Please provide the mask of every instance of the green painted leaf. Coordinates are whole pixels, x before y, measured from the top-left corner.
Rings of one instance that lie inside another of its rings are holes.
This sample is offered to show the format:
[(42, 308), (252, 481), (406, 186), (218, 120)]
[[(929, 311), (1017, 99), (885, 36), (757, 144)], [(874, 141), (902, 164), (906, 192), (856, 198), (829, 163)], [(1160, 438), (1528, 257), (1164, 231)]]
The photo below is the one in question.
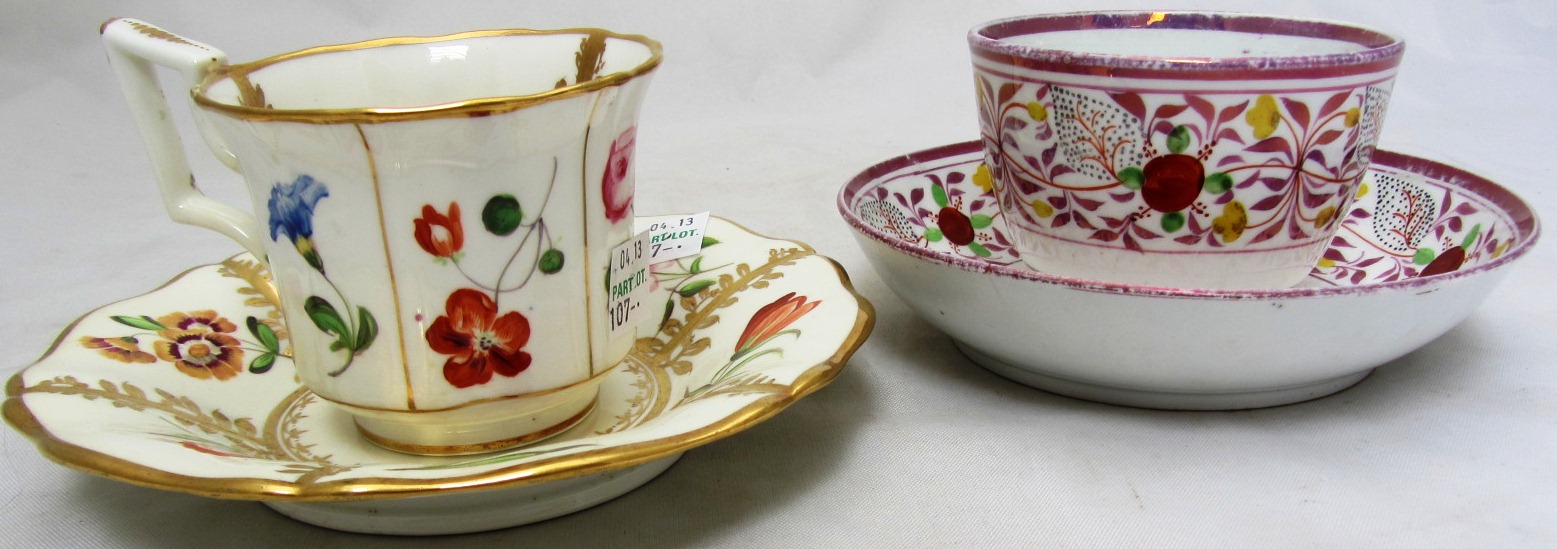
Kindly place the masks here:
[(937, 242), (943, 239), (943, 233), (937, 228), (927, 228), (924, 235), (928, 242)]
[(311, 238), (306, 237), (298, 239), (298, 251), (310, 266), (321, 273), (325, 272), (322, 258), (312, 244)]
[(1138, 167), (1129, 167), (1120, 171), (1118, 174), (1121, 184), (1130, 189), (1135, 190), (1139, 190), (1144, 184), (1144, 173), (1142, 169)]
[(356, 338), (352, 348), (354, 352), (360, 352), (370, 347), (378, 334), (379, 328), (375, 318), (366, 308), (358, 306), (358, 324)]
[(267, 353), (262, 354), (251, 362), (248, 369), (251, 373), (260, 374), (269, 371), (276, 361), (277, 355), (272, 353)]
[[(318, 328), (326, 333), (335, 335), (343, 341), (349, 336), (349, 329), (334, 306), (324, 299), (317, 296), (311, 296), (305, 301), (304, 308), (305, 312)], [(332, 350), (339, 350), (337, 346), (331, 345)], [(336, 344), (343, 344), (339, 340)]]
[(1222, 172), (1214, 172), (1206, 176), (1203, 187), (1205, 191), (1212, 193), (1222, 193), (1231, 189), (1234, 183), (1231, 176)]
[(266, 351), (272, 353), (279, 353), (280, 349), (280, 345), (279, 340), (274, 331), (270, 326), (259, 321), (258, 317), (250, 316), (247, 319), (247, 326), (250, 332), (259, 342)]
[(148, 316), (135, 317), (124, 315), (114, 315), (111, 319), (122, 324), (141, 329), (157, 331), (167, 328), (165, 326)]
[(514, 232), (520, 225), (522, 221), (522, 210), (518, 201), (514, 196), (506, 194), (499, 194), (489, 199), (483, 209), (482, 220), (485, 227), (489, 232), (501, 236), (506, 236)]
[(1167, 139), (1167, 144), (1169, 149), (1172, 153), (1179, 154), (1188, 149), (1191, 137), (1188, 128), (1182, 124), (1174, 128), (1170, 132)]
[(1479, 237), (1482, 228), (1481, 224), (1476, 224), (1471, 229), (1467, 235), (1462, 240), (1460, 247), (1470, 251)]
[(1432, 262), (1436, 257), (1436, 252), (1429, 248), (1421, 248), (1414, 254), (1413, 263), (1420, 265), (1426, 265)]
[(692, 263), (689, 268), (688, 272), (695, 275), (701, 273), (701, 263), (703, 260), (703, 256), (698, 256)]
[(976, 214), (970, 217), (970, 223), (973, 228), (978, 229), (989, 227), (993, 222), (993, 217), (983, 214)]
[(992, 256), (992, 252), (978, 242), (971, 242), (966, 246), (979, 257), (988, 257)]
[(1186, 222), (1186, 216), (1181, 212), (1169, 212), (1162, 215), (1161, 225), (1164, 231), (1170, 233), (1175, 232), (1183, 228)]
[(686, 285), (677, 290), (682, 297), (690, 297), (694, 296), (704, 289), (712, 286), (715, 282), (712, 280), (699, 280)]
[(931, 186), (931, 191), (933, 199), (937, 205), (944, 208), (949, 205), (949, 199), (945, 190), (941, 185), (937, 184)]
[(701, 246), (704, 248), (715, 245), (720, 243), (720, 241), (712, 237), (704, 236), (701, 241)]

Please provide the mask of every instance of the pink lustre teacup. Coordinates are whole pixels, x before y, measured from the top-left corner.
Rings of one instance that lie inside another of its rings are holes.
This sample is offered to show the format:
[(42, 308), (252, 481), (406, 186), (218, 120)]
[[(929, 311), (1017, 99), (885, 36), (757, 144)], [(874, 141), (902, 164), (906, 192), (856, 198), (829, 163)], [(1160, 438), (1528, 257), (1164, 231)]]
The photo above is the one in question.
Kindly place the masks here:
[[(364, 436), (390, 449), (427, 454), (471, 453), (511, 446), (559, 433), (583, 419), (594, 407), (600, 381), (629, 351), (637, 333), (607, 326), (607, 253), (632, 236), (633, 156), (638, 112), (649, 76), (661, 61), (660, 45), (646, 38), (594, 29), (477, 31), (438, 37), (382, 39), (299, 51), (249, 63), (228, 65), (222, 52), (139, 21), (119, 18), (103, 25), (103, 40), (146, 143), (163, 197), (173, 219), (222, 232), (242, 244), (270, 268), (286, 323), (248, 318), (254, 372), (285, 353), (274, 332), (285, 328), (299, 376), (311, 391), (349, 411)], [(175, 69), (192, 85), (195, 120), (209, 147), (248, 182), (253, 215), (205, 197), (196, 188), (153, 70), (159, 65)], [(235, 339), (224, 335), (187, 348), (191, 363), (229, 370), (244, 349), (212, 344)], [(130, 319), (150, 329), (241, 331), (231, 322), (162, 327), (151, 319)]]
[(1371, 156), (1404, 44), (1392, 35), (1345, 24), (1250, 15), (1183, 12), (1101, 12), (1018, 17), (981, 24), (970, 33), (987, 169), (978, 175), (995, 190), (1023, 262), (1036, 270), (1076, 278), (1180, 288), (1274, 288), (1295, 285), (1314, 267), (1355, 195)]

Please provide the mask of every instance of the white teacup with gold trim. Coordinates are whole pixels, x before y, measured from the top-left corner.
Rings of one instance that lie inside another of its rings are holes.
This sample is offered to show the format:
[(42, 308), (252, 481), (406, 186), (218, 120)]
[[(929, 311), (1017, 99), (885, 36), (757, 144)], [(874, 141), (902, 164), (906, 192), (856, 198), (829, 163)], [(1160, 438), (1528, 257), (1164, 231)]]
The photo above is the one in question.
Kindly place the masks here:
[[(650, 76), (661, 60), (660, 44), (647, 38), (595, 29), (478, 31), (437, 37), (393, 38), (309, 49), (230, 66), (221, 51), (129, 18), (104, 24), (103, 39), (150, 153), (157, 178), (172, 219), (222, 232), (268, 263), (282, 303), (297, 370), (310, 390), (350, 411), (363, 435), (390, 449), (427, 454), (473, 453), (535, 441), (568, 428), (591, 412), (600, 378), (627, 353), (637, 334), (630, 329), (611, 331), (606, 314), (607, 253), (632, 236), (633, 156), (638, 110)], [(213, 152), (246, 179), (255, 209), (252, 215), (204, 196), (196, 189), (155, 75), (156, 65), (173, 68), (190, 82), (197, 125)], [(182, 349), (194, 363), (223, 367), (222, 349), (205, 344)], [(251, 322), (249, 328), (263, 345), (272, 327)]]

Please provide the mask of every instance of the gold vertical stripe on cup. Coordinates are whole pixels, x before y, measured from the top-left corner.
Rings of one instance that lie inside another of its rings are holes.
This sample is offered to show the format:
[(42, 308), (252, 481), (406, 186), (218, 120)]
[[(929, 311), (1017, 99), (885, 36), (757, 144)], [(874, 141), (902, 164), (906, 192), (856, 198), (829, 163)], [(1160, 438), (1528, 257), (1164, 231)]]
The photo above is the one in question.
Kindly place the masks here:
[[(594, 286), (588, 281), (589, 274), (593, 272), (590, 263), (590, 224), (588, 191), (589, 187), (589, 150), (594, 118), (601, 99), (604, 95), (603, 91), (596, 93), (587, 117), (581, 157), (580, 191), (581, 205), (581, 219), (583, 220), (582, 243), (585, 285), (584, 290), (586, 323), (588, 368), (592, 378), (595, 374), (595, 333), (593, 321), (594, 307), (592, 298)], [(606, 281), (609, 288), (611, 258), (607, 257)], [(609, 291), (605, 303), (609, 307)], [(609, 329), (606, 343), (609, 346)]]
[(408, 409), (413, 411), (417, 409), (406, 346), (407, 339), (405, 333), (397, 281), (391, 253), (382, 196), (381, 184), (377, 170), (375, 157), (361, 124), (353, 124), (365, 151), (374, 191), (380, 231), (381, 243), (383, 247), (386, 267), (389, 275), (390, 289), (394, 305), (394, 314), (399, 342), (400, 360), (404, 374), (406, 390), (406, 400)]

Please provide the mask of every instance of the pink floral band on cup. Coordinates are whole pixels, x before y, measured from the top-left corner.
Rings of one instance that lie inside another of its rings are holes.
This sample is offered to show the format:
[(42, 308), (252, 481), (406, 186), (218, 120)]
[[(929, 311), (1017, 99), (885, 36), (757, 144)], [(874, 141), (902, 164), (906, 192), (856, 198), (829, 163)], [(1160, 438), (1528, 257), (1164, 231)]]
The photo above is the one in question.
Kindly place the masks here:
[(1353, 198), (1376, 142), (1403, 43), (1383, 33), (1336, 23), (1229, 14), (1140, 12), (1048, 15), (1007, 19), (980, 25), (970, 35), (986, 164), (1021, 257), (1030, 267), (1062, 276), (1169, 287), (1228, 288), (1288, 287), (1300, 280), (1315, 264)]

